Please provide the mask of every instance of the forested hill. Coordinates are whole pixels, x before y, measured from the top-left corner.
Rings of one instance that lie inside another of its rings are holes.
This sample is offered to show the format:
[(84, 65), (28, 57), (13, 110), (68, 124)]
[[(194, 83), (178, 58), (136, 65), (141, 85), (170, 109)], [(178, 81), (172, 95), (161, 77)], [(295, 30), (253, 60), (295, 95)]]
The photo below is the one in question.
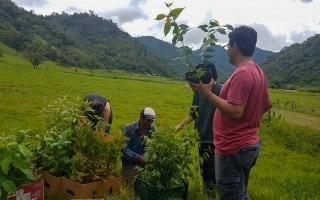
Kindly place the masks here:
[(168, 77), (177, 77), (178, 73), (167, 62), (160, 58), (148, 53), (147, 49), (128, 34), (120, 29), (112, 20), (100, 18), (92, 11), (88, 13), (75, 13), (71, 15), (64, 12), (60, 14), (54, 13), (48, 16), (36, 15), (32, 12), (29, 12), (18, 6), (10, 0), (0, 0), (0, 42), (5, 44), (20, 52), (35, 50), (40, 51), (45, 54), (46, 59), (51, 60), (66, 66), (72, 66), (93, 69), (119, 69), (151, 74), (158, 74)]
[[(18, 6), (10, 0), (0, 0), (0, 42), (5, 44), (19, 52), (24, 54), (29, 51), (35, 51), (44, 55), (44, 58), (58, 63), (64, 66), (71, 66), (92, 69), (117, 69), (149, 74), (158, 74), (166, 77), (181, 78), (183, 73), (188, 70), (185, 65), (174, 59), (177, 57), (182, 57), (181, 49), (177, 48), (166, 42), (162, 41), (150, 36), (144, 37), (134, 38), (119, 28), (112, 20), (103, 18), (98, 16), (92, 11), (81, 13), (68, 14), (64, 12), (60, 14), (56, 13), (46, 16), (36, 15), (31, 11), (29, 12)], [(279, 53), (275, 53), (257, 48), (253, 57), (255, 61), (259, 63), (266, 73), (271, 86), (276, 88), (315, 87), (320, 87), (320, 37), (319, 34), (310, 38), (302, 44), (295, 44), (283, 49)], [(217, 66), (219, 75), (222, 81), (231, 74), (234, 69), (228, 62), (227, 54), (224, 51), (221, 46), (215, 46), (212, 61)], [(193, 53), (191, 60), (195, 65), (202, 61), (198, 50)]]
[(261, 67), (263, 68), (268, 78), (270, 86), (276, 88), (282, 88), (295, 89), (301, 87), (320, 87), (320, 34), (317, 34), (309, 38), (301, 44), (294, 44), (288, 47), (284, 48), (279, 52), (270, 57), (265, 61)]

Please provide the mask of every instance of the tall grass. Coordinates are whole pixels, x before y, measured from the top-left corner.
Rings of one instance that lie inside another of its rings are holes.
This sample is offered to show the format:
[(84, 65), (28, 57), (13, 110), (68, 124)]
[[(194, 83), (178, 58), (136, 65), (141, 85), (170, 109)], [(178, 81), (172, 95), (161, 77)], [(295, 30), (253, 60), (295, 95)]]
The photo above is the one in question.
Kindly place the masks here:
[[(173, 126), (177, 124), (187, 115), (191, 101), (192, 93), (185, 83), (164, 78), (147, 76), (120, 71), (87, 71), (79, 68), (77, 73), (74, 68), (63, 68), (51, 62), (46, 62), (40, 65), (38, 69), (33, 69), (31, 65), (13, 51), (4, 46), (0, 46), (5, 56), (0, 58), (0, 133), (5, 134), (13, 133), (18, 129), (31, 129), (35, 132), (43, 130), (45, 123), (41, 115), (41, 109), (56, 98), (67, 96), (71, 98), (79, 96), (83, 97), (89, 93), (95, 93), (103, 95), (110, 100), (114, 116), (114, 121), (111, 130), (118, 130), (128, 123), (138, 120), (140, 111), (147, 106), (153, 107), (158, 117), (155, 123)], [(270, 120), (265, 120), (260, 131), (260, 136), (263, 141), (261, 153), (256, 166), (252, 171), (249, 187), (249, 193), (252, 199), (262, 200), (277, 199), (320, 199), (320, 165), (319, 152), (320, 130), (290, 124), (283, 120), (274, 117)], [(319, 117), (320, 104), (318, 94), (302, 93), (285, 93), (279, 90), (271, 90), (271, 96), (277, 108), (277, 98), (280, 102), (277, 109), (285, 109), (295, 112), (298, 116), (300, 112), (306, 113), (316, 118)], [(208, 198), (202, 190), (202, 185), (197, 159), (193, 164), (194, 172), (193, 179), (190, 180), (188, 199), (195, 199), (204, 200)], [(131, 187), (124, 186), (121, 190), (121, 195), (105, 199), (137, 199)], [(286, 100), (293, 101), (297, 104), (297, 109), (291, 109), (289, 104), (285, 105)]]

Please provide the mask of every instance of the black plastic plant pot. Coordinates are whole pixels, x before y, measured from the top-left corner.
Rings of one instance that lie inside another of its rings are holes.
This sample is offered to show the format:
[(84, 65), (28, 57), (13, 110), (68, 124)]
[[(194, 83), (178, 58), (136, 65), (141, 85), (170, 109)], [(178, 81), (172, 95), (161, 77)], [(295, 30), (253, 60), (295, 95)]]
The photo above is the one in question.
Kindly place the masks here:
[(177, 186), (172, 187), (161, 190), (158, 188), (145, 181), (138, 176), (137, 175), (134, 184), (134, 189), (136, 193), (137, 193), (141, 200), (166, 200), (170, 199), (181, 200), (187, 200), (188, 186), (188, 182), (185, 180), (183, 178), (181, 184), (177, 184)]
[(185, 74), (185, 79), (189, 82), (193, 83), (197, 83), (197, 85), (200, 81), (199, 80), (199, 75), (197, 75), (203, 73), (200, 78), (200, 80), (205, 84), (209, 84), (212, 79), (212, 75), (211, 70), (207, 69), (202, 69), (203, 71), (204, 72), (190, 71), (186, 73)]
[(195, 71), (190, 71), (186, 73), (185, 74), (185, 80), (187, 80), (189, 82), (193, 83), (197, 83), (197, 84), (199, 83), (199, 79), (197, 75), (197, 72)]
[(200, 78), (203, 83), (206, 84), (210, 83), (210, 81), (211, 81), (213, 77), (212, 78), (212, 73), (210, 69), (205, 69), (205, 72)]

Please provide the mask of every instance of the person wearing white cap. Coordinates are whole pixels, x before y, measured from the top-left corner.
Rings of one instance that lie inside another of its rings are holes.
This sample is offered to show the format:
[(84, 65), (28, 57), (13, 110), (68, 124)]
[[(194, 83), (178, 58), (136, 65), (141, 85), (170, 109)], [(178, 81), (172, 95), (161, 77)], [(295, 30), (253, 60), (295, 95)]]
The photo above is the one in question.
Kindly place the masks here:
[(154, 110), (149, 107), (145, 107), (140, 113), (140, 117), (138, 121), (127, 125), (123, 128), (123, 132), (125, 137), (130, 138), (126, 142), (126, 147), (122, 150), (123, 154), (122, 158), (122, 176), (129, 181), (133, 179), (137, 174), (136, 166), (143, 166), (145, 163), (144, 155), (145, 151), (145, 148), (143, 144), (144, 136), (150, 137), (155, 128), (152, 124), (156, 117)]

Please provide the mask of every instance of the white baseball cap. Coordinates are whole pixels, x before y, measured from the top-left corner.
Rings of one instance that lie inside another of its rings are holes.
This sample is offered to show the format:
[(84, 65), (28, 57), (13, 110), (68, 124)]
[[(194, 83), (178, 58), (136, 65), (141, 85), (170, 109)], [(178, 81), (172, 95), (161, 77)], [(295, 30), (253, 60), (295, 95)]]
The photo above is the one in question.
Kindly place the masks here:
[(156, 119), (156, 116), (154, 111), (151, 107), (147, 107), (142, 110), (140, 115), (142, 115), (146, 117), (148, 119), (152, 119), (152, 120)]

